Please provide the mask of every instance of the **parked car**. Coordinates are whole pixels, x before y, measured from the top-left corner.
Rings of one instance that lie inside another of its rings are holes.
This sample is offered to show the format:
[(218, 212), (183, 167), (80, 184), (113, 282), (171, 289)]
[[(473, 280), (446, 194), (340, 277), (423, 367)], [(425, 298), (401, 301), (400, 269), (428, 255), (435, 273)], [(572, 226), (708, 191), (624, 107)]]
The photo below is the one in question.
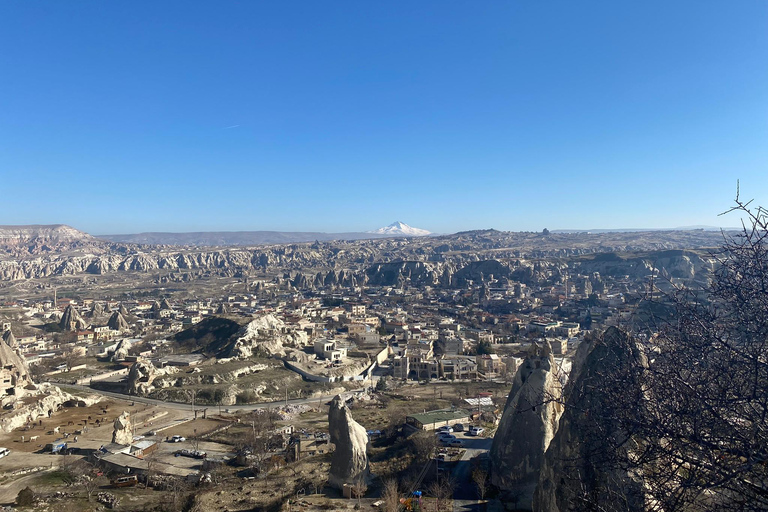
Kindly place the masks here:
[(454, 440), (449, 441), (448, 446), (453, 447), (463, 447), (463, 445), (462, 441), (458, 439), (454, 439)]
[(5, 456), (10, 454), (10, 450), (6, 448), (2, 447), (0, 447), (0, 458), (5, 457)]
[(471, 426), (468, 432), (468, 435), (477, 436), (481, 435), (484, 431), (484, 427)]
[(453, 430), (456, 432), (463, 432), (464, 430), (464, 425), (460, 423), (458, 423), (453, 425)]
[(447, 426), (442, 426), (437, 429), (439, 433), (440, 432), (443, 432), (450, 433), (454, 432), (454, 429), (450, 426), (445, 425)]
[(178, 442), (182, 442), (186, 441), (186, 438), (182, 436), (178, 435), (175, 435), (170, 438), (170, 442), (176, 443)]

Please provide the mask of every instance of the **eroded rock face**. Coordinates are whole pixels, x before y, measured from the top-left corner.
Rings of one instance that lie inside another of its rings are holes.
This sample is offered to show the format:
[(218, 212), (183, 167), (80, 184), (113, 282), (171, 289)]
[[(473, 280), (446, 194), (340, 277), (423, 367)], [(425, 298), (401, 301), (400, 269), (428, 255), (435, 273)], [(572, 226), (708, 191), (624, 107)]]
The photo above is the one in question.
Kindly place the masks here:
[(111, 362), (116, 362), (125, 361), (129, 353), (129, 350), (132, 344), (129, 340), (121, 340), (117, 345), (111, 357)]
[(557, 430), (562, 408), (559, 402), (562, 396), (562, 386), (549, 343), (545, 341), (543, 346), (533, 344), (527, 356), (517, 372), (490, 452), (491, 470), (491, 481), (504, 492), (516, 494), (519, 500), (517, 506), (523, 509), (530, 507), (539, 476), (545, 453)]
[[(86, 407), (97, 402), (102, 398), (96, 394), (83, 398), (72, 395), (49, 383), (44, 383), (36, 386), (32, 385), (25, 386), (23, 394), (10, 398), (18, 398), (25, 397), (24, 405), (7, 411), (0, 411), (0, 428), (5, 432), (10, 432), (25, 425), (30, 422), (34, 422), (41, 417), (49, 417), (63, 407), (73, 406)], [(35, 397), (35, 400), (29, 400), (29, 397)]]
[(87, 324), (80, 315), (78, 311), (70, 304), (65, 310), (58, 325), (64, 330), (71, 331), (82, 330), (86, 328)]
[(332, 459), (329, 477), (329, 485), (339, 489), (343, 488), (344, 484), (354, 485), (362, 479), (366, 480), (369, 475), (369, 466), (366, 451), (368, 440), (366, 430), (352, 418), (350, 412), (341, 396), (337, 395), (331, 403), (329, 411), (329, 428), (331, 441), (335, 446)]
[(309, 338), (305, 331), (290, 331), (283, 321), (273, 315), (269, 314), (255, 319), (242, 328), (238, 334), (237, 340), (225, 352), (224, 357), (247, 358), (257, 355), (269, 357), (275, 355), (285, 356), (286, 352), (285, 347), (302, 347), (308, 344)]
[(556, 433), (545, 456), (533, 503), (533, 511), (562, 512), (574, 510), (598, 510), (630, 512), (643, 510), (645, 499), (642, 480), (631, 470), (632, 453), (638, 442), (622, 426), (632, 423), (632, 418), (642, 414), (644, 398), (641, 380), (647, 361), (634, 340), (618, 329), (611, 327), (598, 339), (590, 343), (582, 343), (576, 355), (570, 381), (564, 392), (565, 408)]
[(115, 311), (110, 317), (107, 325), (111, 329), (117, 331), (124, 331), (129, 329), (129, 326), (123, 315), (119, 311)]
[(175, 367), (168, 367), (161, 369), (157, 369), (151, 362), (147, 361), (139, 360), (132, 365), (129, 371), (127, 382), (128, 382), (126, 392), (131, 395), (147, 396), (156, 389), (153, 383), (157, 377), (175, 373), (179, 370)]
[[(15, 398), (21, 398), (24, 394), (24, 388), (32, 384), (27, 363), (24, 357), (7, 344), (4, 338), (0, 337), (0, 400), (2, 400), (4, 405), (6, 399), (11, 400)], [(11, 333), (8, 339), (15, 343), (15, 339), (11, 340), (13, 335)]]
[(133, 443), (133, 427), (129, 413), (124, 411), (119, 417), (115, 419), (113, 426), (112, 442), (118, 444), (127, 445)]

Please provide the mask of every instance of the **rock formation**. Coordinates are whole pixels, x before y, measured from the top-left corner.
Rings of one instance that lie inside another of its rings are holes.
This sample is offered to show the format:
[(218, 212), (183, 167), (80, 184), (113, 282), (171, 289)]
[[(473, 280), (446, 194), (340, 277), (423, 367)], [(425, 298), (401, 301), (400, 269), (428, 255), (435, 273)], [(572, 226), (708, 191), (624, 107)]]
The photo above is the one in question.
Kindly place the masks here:
[[(24, 387), (32, 384), (27, 363), (25, 359), (5, 342), (6, 335), (0, 341), (0, 398), (4, 402), (6, 398), (12, 399), (16, 398), (20, 398), (24, 395), (23, 391)], [(11, 333), (8, 330), (6, 334)]]
[(145, 396), (153, 389), (152, 383), (156, 375), (155, 368), (153, 364), (147, 361), (137, 361), (130, 368), (127, 380), (127, 394)]
[(641, 380), (647, 361), (634, 340), (618, 329), (611, 327), (597, 341), (582, 343), (576, 355), (570, 380), (564, 392), (565, 408), (557, 431), (544, 458), (539, 483), (534, 494), (533, 511), (562, 512), (573, 510), (599, 510), (631, 512), (643, 510), (645, 500), (642, 481), (632, 470), (632, 453), (637, 441), (623, 426), (632, 424), (642, 412), (645, 399)]
[(543, 346), (533, 344), (521, 366), (517, 371), (490, 452), (491, 482), (504, 491), (517, 495), (519, 500), (517, 506), (521, 509), (530, 509), (534, 491), (538, 482), (544, 455), (557, 430), (558, 421), (562, 412), (562, 406), (559, 402), (562, 396), (562, 387), (550, 345), (545, 341)]
[(310, 343), (307, 333), (301, 330), (291, 331), (284, 322), (273, 315), (269, 314), (257, 318), (241, 328), (234, 343), (223, 351), (222, 357), (250, 358), (255, 355), (265, 356), (286, 355), (285, 347), (302, 347)]
[(342, 490), (345, 483), (353, 485), (362, 479), (366, 480), (369, 475), (369, 468), (366, 450), (368, 439), (366, 430), (352, 418), (350, 412), (341, 396), (337, 395), (332, 401), (329, 410), (329, 428), (331, 441), (335, 446), (332, 458), (329, 476), (329, 485)]
[(86, 328), (87, 324), (80, 315), (78, 311), (71, 305), (68, 305), (63, 314), (59, 323), (59, 327), (63, 330), (70, 331), (82, 330)]
[(104, 308), (101, 303), (94, 301), (92, 305), (90, 313), (91, 317), (98, 317), (104, 314)]
[(113, 353), (110, 359), (112, 362), (116, 362), (125, 361), (128, 355), (129, 350), (132, 345), (132, 342), (126, 339), (123, 339), (117, 344)]
[(107, 324), (110, 329), (117, 331), (124, 331), (129, 329), (129, 326), (123, 315), (119, 311), (115, 311), (110, 317)]
[(171, 310), (173, 309), (168, 299), (166, 298), (164, 298), (160, 304), (161, 310)]
[(17, 341), (15, 337), (12, 332), (12, 331), (9, 330), (2, 334), (2, 339), (10, 348), (15, 350), (16, 348)]
[(118, 311), (124, 318), (129, 316), (129, 313), (125, 306), (121, 304), (119, 307)]
[(215, 314), (220, 315), (228, 314), (231, 312), (229, 306), (225, 303), (221, 303), (218, 307)]
[(120, 416), (115, 419), (113, 426), (112, 442), (123, 445), (127, 445), (133, 443), (133, 427), (129, 413), (124, 411)]
[[(12, 409), (7, 412), (0, 413), (0, 426), (4, 432), (10, 432), (25, 425), (30, 422), (34, 422), (41, 417), (48, 417), (63, 407), (86, 407), (98, 402), (102, 398), (96, 394), (83, 398), (64, 392), (59, 388), (48, 383), (44, 383), (36, 386), (30, 385), (24, 388), (24, 395), (7, 397), (16, 401), (24, 396), (23, 404)], [(31, 401), (31, 397), (36, 398)]]

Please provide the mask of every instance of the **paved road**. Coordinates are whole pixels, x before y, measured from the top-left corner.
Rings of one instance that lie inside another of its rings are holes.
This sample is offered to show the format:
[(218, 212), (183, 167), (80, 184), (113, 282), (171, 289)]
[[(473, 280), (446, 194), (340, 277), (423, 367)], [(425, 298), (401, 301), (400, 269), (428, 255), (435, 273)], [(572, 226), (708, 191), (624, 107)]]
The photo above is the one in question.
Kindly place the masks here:
[[(73, 389), (117, 399), (125, 400), (185, 411), (192, 411), (192, 404), (159, 400), (100, 390), (81, 385), (67, 384), (57, 384), (61, 389)], [(330, 394), (312, 398), (290, 399), (287, 401), (281, 401), (242, 405), (222, 406), (222, 410), (226, 410), (231, 412), (238, 411), (248, 411), (278, 407), (287, 403), (291, 405), (324, 403), (332, 399), (337, 394)], [(219, 406), (206, 405), (197, 407), (198, 410), (205, 408), (213, 409)], [(355, 390), (341, 394), (345, 396), (349, 396), (355, 393)]]
[(492, 443), (492, 438), (474, 437), (464, 434), (461, 438), (466, 450), (460, 461), (456, 463), (452, 475), (457, 483), (454, 492), (453, 512), (460, 512), (479, 511), (481, 506), (477, 501), (478, 497), (475, 484), (472, 479), (472, 468), (471, 459), (488, 452)]

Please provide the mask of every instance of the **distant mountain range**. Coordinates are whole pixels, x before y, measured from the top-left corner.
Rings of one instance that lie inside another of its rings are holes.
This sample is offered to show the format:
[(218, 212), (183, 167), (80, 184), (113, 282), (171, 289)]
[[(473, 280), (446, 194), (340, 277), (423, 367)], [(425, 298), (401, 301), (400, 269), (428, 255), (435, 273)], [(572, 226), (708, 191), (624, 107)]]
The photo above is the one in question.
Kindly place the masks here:
[(374, 239), (392, 237), (408, 237), (429, 235), (429, 231), (411, 227), (401, 222), (396, 222), (388, 226), (371, 232), (344, 232), (340, 233), (308, 232), (250, 231), (218, 232), (190, 232), (182, 233), (160, 232), (149, 232), (134, 234), (102, 235), (98, 237), (114, 242), (140, 244), (166, 245), (205, 246), (244, 246), (270, 244), (300, 243), (320, 241)]

